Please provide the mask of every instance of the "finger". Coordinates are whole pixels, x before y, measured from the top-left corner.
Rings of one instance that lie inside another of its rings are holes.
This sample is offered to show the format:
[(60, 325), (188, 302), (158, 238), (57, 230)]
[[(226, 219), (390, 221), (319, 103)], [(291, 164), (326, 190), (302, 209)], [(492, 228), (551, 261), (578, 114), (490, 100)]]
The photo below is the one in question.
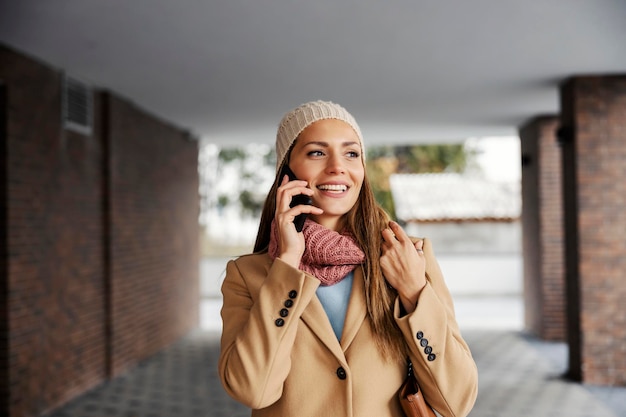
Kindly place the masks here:
[(389, 221), (389, 225), (391, 229), (395, 235), (396, 239), (401, 242), (405, 242), (409, 238), (407, 234), (405, 233), (403, 229), (398, 223), (394, 221)]
[(277, 209), (281, 208), (280, 211), (284, 211), (288, 209), (293, 197), (300, 194), (304, 194), (310, 196), (314, 194), (313, 190), (307, 187), (306, 188), (307, 182), (299, 180), (292, 181), (288, 181), (288, 177), (286, 176), (284, 177), (282, 185), (278, 188), (277, 193)]
[(423, 255), (423, 240), (417, 240), (419, 241), (415, 242), (415, 248), (418, 253), (418, 254)]
[(305, 194), (310, 196), (314, 194), (313, 190), (307, 186), (308, 182), (299, 180), (293, 180), (295, 181), (290, 181), (280, 186), (278, 190), (292, 197), (299, 194)]
[(386, 228), (382, 230), (382, 235), (384, 242), (392, 245), (396, 239), (396, 236), (390, 228)]
[(316, 206), (300, 204), (293, 207), (287, 207), (283, 210), (277, 210), (276, 214), (276, 218), (280, 224), (281, 223), (288, 224), (293, 223), (296, 217), (301, 214), (314, 215), (320, 215), (324, 213), (324, 210)]
[(303, 189), (305, 188), (312, 191), (311, 189), (307, 187), (307, 181), (300, 180), (296, 180), (290, 181), (289, 180), (287, 176), (285, 176), (282, 181), (280, 186), (279, 189), (285, 190), (294, 188)]
[(300, 214), (310, 214), (319, 215), (323, 213), (324, 212), (321, 208), (311, 205), (296, 205), (287, 212), (294, 214), (293, 215), (294, 220), (296, 216)]

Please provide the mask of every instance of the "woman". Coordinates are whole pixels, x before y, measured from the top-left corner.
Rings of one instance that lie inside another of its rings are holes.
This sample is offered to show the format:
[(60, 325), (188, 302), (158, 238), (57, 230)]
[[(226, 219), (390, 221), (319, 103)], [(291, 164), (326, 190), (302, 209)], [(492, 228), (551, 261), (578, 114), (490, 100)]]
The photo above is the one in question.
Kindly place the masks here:
[[(362, 134), (354, 118), (343, 107), (330, 102), (317, 101), (304, 104), (286, 114), (279, 125), (277, 136), (277, 176), (265, 203), (254, 252), (228, 263), (223, 286), (223, 329), (219, 370), (223, 386), (232, 397), (253, 409), (252, 416), (342, 416), (371, 417), (402, 416), (397, 393), (407, 373), (407, 357), (411, 360), (425, 398), (442, 416), (465, 416), (472, 409), (477, 393), (477, 371), (468, 346), (462, 338), (455, 318), (452, 300), (427, 239), (412, 240), (376, 203), (365, 173)], [(312, 205), (289, 206), (293, 197), (302, 194), (311, 197)], [(301, 233), (296, 230), (293, 220), (302, 213), (308, 216)], [(289, 166), (299, 180), (291, 180), (284, 174), (284, 166)]]

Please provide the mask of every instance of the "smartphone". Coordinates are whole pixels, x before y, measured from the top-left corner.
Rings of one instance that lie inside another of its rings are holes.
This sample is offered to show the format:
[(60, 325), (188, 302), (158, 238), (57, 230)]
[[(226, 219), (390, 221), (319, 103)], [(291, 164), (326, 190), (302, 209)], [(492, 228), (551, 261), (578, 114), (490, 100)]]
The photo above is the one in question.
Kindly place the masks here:
[[(301, 204), (304, 205), (312, 205), (312, 198), (304, 194), (300, 194), (293, 197), (289, 207), (293, 207)], [(305, 222), (308, 213), (303, 213), (296, 216), (294, 220), (294, 224), (297, 231), (301, 232)], [(284, 175), (288, 175), (290, 181), (298, 180), (293, 172), (286, 163), (281, 173), (281, 179)]]

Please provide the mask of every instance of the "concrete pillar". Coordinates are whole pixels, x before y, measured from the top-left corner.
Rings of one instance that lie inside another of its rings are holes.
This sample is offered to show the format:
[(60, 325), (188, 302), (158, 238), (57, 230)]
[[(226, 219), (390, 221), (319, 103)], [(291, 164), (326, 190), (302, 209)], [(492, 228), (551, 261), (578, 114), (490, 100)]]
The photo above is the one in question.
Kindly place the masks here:
[(563, 180), (566, 248), (566, 277), (569, 358), (569, 375), (574, 379), (597, 385), (626, 385), (626, 284), (626, 75), (577, 77), (566, 80), (561, 87), (561, 125), (559, 136), (563, 146)]
[(522, 163), (522, 217), (523, 241), (525, 326), (528, 331), (545, 340), (564, 341), (566, 333), (565, 310), (565, 294), (563, 234), (563, 213), (561, 179), (561, 154), (556, 134), (560, 119), (555, 116), (542, 116), (530, 120), (520, 128)]

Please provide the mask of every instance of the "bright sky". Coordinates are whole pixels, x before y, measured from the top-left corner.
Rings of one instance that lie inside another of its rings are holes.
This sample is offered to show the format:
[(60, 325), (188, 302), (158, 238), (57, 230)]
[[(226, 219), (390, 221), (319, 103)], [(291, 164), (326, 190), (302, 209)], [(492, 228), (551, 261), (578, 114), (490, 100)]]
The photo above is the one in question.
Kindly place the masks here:
[(478, 150), (476, 158), (484, 173), (487, 178), (494, 181), (517, 181), (521, 180), (521, 156), (520, 141), (518, 137), (486, 137), (468, 139), (467, 146), (470, 146)]

